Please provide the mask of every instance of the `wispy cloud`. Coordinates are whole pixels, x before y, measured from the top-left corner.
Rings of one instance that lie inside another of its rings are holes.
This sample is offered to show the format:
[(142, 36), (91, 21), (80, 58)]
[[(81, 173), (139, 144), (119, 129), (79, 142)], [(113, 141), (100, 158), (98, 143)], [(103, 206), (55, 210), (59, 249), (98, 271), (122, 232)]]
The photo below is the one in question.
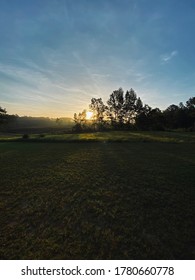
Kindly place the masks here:
[[(49, 115), (52, 116), (66, 115), (71, 117), (75, 111), (80, 111), (88, 106), (90, 100), (90, 96), (93, 92), (92, 87), (95, 84), (90, 82), (88, 87), (82, 80), (82, 73), (81, 76), (81, 82), (76, 75), (76, 72), (84, 67), (86, 68), (87, 74), (90, 74), (90, 78), (93, 78), (93, 83), (95, 79), (89, 67), (81, 65), (78, 68), (78, 60), (75, 67), (65, 61), (62, 63), (59, 58), (49, 56), (46, 65), (40, 66), (29, 59), (20, 61), (20, 65), (14, 64), (5, 64), (0, 62), (0, 69), (1, 93), (0, 91), (1, 101), (6, 105), (8, 110), (20, 114), (20, 112), (27, 115), (31, 114), (32, 115), (47, 114), (45, 112), (53, 110)], [(65, 67), (63, 64), (69, 65), (69, 71), (71, 66), (75, 69), (75, 75), (70, 79)], [(74, 83), (71, 81), (75, 78)], [(66, 76), (67, 73), (68, 79)]]
[(178, 51), (176, 50), (175, 50), (170, 53), (169, 54), (165, 54), (161, 55), (161, 61), (163, 64), (167, 63), (176, 56), (178, 55)]
[(101, 80), (110, 76), (111, 75), (107, 74), (94, 73), (94, 69), (93, 69), (86, 64), (79, 53), (74, 51), (75, 52), (72, 52), (73, 57), (75, 58), (78, 63), (78, 66), (81, 67), (86, 74), (90, 81), (90, 86), (92, 90), (92, 92), (99, 94), (102, 92), (102, 87)]

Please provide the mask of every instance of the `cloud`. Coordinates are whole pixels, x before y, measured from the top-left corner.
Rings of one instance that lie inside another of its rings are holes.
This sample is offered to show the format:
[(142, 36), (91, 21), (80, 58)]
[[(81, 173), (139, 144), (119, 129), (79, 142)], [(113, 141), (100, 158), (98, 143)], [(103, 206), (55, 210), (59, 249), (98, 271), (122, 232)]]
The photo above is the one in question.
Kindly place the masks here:
[(163, 64), (167, 63), (176, 56), (178, 55), (178, 51), (176, 50), (175, 50), (170, 53), (169, 54), (165, 54), (161, 55), (161, 61)]
[[(85, 81), (82, 81), (83, 76), (79, 77), (77, 71), (82, 72), (83, 68), (90, 73), (91, 73), (90, 69), (84, 63), (78, 70), (78, 62), (72, 65), (64, 59), (64, 61), (60, 60), (59, 57), (49, 55), (47, 63), (40, 65), (30, 59), (17, 59), (14, 64), (5, 64), (0, 61), (0, 79), (1, 83), (0, 87), (1, 91), (0, 94), (1, 102), (6, 104), (6, 107), (9, 113), (16, 113), (20, 115), (48, 115), (54, 117), (66, 115), (67, 116), (72, 117), (74, 112), (80, 111), (88, 106), (92, 90), (90, 82), (87, 87)], [(75, 76), (71, 74), (75, 69)], [(70, 71), (71, 66), (72, 66), (72, 70)], [(68, 67), (68, 72), (66, 68), (66, 67)]]

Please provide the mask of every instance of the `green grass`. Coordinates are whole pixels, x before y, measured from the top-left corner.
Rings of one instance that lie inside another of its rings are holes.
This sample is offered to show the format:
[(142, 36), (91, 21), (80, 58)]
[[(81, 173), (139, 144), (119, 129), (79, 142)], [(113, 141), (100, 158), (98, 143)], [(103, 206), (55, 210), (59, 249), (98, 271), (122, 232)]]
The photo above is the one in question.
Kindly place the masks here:
[(195, 132), (173, 132), (175, 131), (169, 132), (163, 131), (159, 132), (149, 131), (142, 132), (136, 131), (111, 131), (109, 132), (82, 133), (72, 133), (61, 134), (63, 133), (55, 134), (50, 134), (48, 133), (44, 134), (44, 137), (40, 137), (40, 134), (29, 134), (29, 139), (22, 139), (22, 135), (16, 134), (0, 134), (0, 142), (18, 142), (22, 141), (35, 142), (139, 142), (151, 142), (186, 143), (195, 143)]
[(94, 143), (28, 143), (5, 142), (0, 144), (0, 222), (1, 226), (0, 237), (0, 259), (7, 259), (194, 259), (195, 255), (194, 236), (194, 222), (195, 148), (195, 143), (166, 143), (134, 141), (133, 142), (115, 143), (106, 142)]

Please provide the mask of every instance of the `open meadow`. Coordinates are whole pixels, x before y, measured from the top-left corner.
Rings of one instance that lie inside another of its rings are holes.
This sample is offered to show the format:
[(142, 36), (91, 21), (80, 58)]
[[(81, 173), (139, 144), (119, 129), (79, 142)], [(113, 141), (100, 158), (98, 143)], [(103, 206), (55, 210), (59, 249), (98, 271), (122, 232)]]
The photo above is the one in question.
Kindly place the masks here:
[(75, 134), (39, 137), (33, 136), (25, 140), (18, 136), (14, 137), (2, 136), (0, 146), (0, 222), (1, 226), (0, 235), (0, 259), (195, 259), (194, 223), (195, 209), (195, 133), (145, 132), (125, 133), (112, 132), (95, 134)]

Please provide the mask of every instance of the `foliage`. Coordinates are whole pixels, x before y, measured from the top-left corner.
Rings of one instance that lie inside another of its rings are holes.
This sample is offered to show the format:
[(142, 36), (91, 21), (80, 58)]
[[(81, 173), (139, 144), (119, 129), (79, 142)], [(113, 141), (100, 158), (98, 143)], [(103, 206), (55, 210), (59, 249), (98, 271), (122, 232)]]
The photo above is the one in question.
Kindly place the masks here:
[(86, 122), (87, 124), (86, 115), (86, 110), (83, 110), (83, 112), (78, 114), (78, 116), (75, 112), (74, 116), (75, 128), (74, 126), (75, 131), (79, 132), (83, 129), (86, 129)]
[(17, 115), (11, 115), (7, 114), (7, 112), (5, 108), (4, 110), (1, 106), (0, 109), (0, 123), (1, 129), (5, 129), (6, 128), (11, 124), (15, 123), (18, 117)]
[(108, 105), (107, 114), (113, 127), (120, 127), (124, 122), (124, 93), (122, 88), (118, 88), (120, 89), (113, 91), (113, 92), (107, 102)]
[(7, 113), (6, 109), (3, 109), (0, 105), (0, 115), (3, 115)]
[(104, 104), (101, 98), (92, 98), (91, 101), (91, 105), (90, 103), (89, 107), (93, 114), (92, 121), (92, 125), (95, 131), (96, 130), (100, 130), (104, 129), (105, 125), (105, 118), (107, 109), (108, 109)]
[(92, 130), (97, 131), (109, 129), (132, 130), (136, 129), (147, 130), (155, 130), (176, 129), (180, 128), (192, 130), (195, 130), (195, 97), (190, 98), (186, 103), (186, 105), (180, 102), (179, 106), (172, 104), (166, 110), (162, 111), (158, 108), (152, 108), (148, 105), (143, 103), (141, 99), (132, 88), (124, 94), (123, 88), (119, 88), (118, 90), (114, 90), (107, 101), (107, 105), (104, 104), (101, 98), (92, 98), (89, 107), (93, 114), (93, 118), (89, 121), (86, 120), (86, 110), (74, 116), (75, 124), (74, 129), (79, 132)]
[(6, 114), (7, 112), (5, 108), (4, 110), (1, 106), (0, 109), (0, 124), (2, 124), (6, 122)]

